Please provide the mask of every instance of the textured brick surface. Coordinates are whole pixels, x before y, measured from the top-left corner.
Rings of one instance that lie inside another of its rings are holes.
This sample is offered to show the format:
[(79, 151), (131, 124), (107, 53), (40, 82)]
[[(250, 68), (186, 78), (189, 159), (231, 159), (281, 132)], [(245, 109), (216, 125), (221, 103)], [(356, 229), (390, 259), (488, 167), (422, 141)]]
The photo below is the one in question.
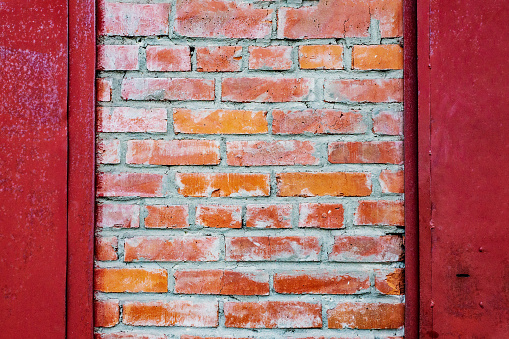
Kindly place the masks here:
[(259, 0), (107, 0), (98, 2), (97, 123), (97, 203), (95, 260), (96, 339), (286, 339), (403, 338), (404, 259), (403, 79), (402, 0)]

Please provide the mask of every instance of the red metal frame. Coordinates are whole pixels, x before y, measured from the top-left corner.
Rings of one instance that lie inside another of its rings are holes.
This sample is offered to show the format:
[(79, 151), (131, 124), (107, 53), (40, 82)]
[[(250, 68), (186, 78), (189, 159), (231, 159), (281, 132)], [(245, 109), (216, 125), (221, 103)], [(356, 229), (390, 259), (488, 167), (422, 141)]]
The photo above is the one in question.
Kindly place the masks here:
[(95, 182), (95, 55), (96, 48), (95, 17), (95, 0), (77, 0), (69, 2), (69, 73), (68, 106), (68, 122), (69, 134), (68, 139), (69, 151), (68, 182), (68, 240), (67, 283), (67, 338), (84, 338), (89, 339), (93, 337), (93, 270), (94, 236)]
[(406, 305), (405, 328), (405, 337), (410, 339), (419, 337), (419, 233), (418, 191), (417, 161), (418, 153), (417, 114), (418, 110), (417, 73), (417, 0), (404, 0), (404, 138), (405, 160), (405, 264), (405, 299)]

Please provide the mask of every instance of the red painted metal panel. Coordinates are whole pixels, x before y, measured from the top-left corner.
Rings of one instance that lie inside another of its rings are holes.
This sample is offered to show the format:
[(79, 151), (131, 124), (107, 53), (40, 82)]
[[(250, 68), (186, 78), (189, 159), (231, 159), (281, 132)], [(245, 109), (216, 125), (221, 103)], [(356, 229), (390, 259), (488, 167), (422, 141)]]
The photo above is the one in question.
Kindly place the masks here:
[(431, 214), (421, 226), (431, 229), (429, 252), (431, 260), (427, 265), (430, 270), (430, 291), (426, 291), (432, 315), (426, 312), (422, 330), (422, 338), (509, 338), (509, 253), (506, 248), (509, 237), (509, 198), (508, 174), (509, 154), (509, 116), (506, 111), (509, 106), (509, 65), (507, 61), (509, 51), (507, 19), (509, 15), (509, 3), (505, 0), (432, 0), (429, 6), (429, 66), (420, 63), (424, 77), (418, 80), (427, 96), (422, 98), (422, 105), (428, 105), (427, 113), (420, 117), (419, 122), (429, 126), (427, 137), (431, 152), (427, 164), (429, 184), (428, 201), (424, 195), (428, 192), (420, 191)]
[(67, 193), (67, 0), (7, 1), (0, 1), (0, 62), (2, 70), (0, 74), (0, 224), (2, 228), (0, 234), (0, 337), (5, 338), (65, 338), (65, 291), (66, 287)]
[(68, 263), (67, 286), (67, 338), (93, 338), (93, 271), (94, 237), (95, 175), (95, 96), (94, 88), (95, 78), (95, 0), (77, 0), (69, 2), (69, 106), (68, 114), (69, 136), (68, 222)]

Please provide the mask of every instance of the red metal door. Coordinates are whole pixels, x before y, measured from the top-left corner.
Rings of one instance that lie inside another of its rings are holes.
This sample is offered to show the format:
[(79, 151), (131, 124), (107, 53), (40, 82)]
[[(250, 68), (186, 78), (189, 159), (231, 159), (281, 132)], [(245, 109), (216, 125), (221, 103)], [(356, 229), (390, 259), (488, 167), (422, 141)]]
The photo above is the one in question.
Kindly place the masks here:
[(509, 112), (509, 44), (507, 40), (509, 33), (509, 2), (505, 0), (429, 0), (419, 2), (419, 143), (421, 295), (421, 338), (509, 338), (509, 253), (507, 246), (509, 239)]
[(0, 279), (0, 338), (65, 338), (66, 310), (67, 210), (67, 0), (36, 0), (32, 1), (2, 0), (0, 4), (0, 108)]

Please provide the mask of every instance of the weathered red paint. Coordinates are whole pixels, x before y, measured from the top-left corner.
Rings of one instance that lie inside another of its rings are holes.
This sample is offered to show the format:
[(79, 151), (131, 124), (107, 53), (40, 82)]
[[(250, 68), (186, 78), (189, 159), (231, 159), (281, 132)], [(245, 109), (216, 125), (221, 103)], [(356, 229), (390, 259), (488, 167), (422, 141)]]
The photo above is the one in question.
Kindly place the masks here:
[(505, 0), (432, 0), (419, 3), (419, 66), (419, 153), (421, 282), (421, 338), (507, 338), (509, 334), (509, 253), (506, 248), (509, 232), (506, 224), (509, 219), (509, 191), (507, 170), (509, 149), (509, 117), (506, 110), (509, 105), (509, 67), (507, 61), (509, 44), (499, 39), (509, 34), (506, 19), (509, 15), (509, 3)]
[(67, 0), (34, 0), (29, 3), (21, 1), (0, 1), (1, 28), (0, 33), (0, 101), (1, 105), (0, 126), (0, 273), (0, 334), (4, 338), (65, 338), (67, 231), (67, 16)]
[(68, 204), (68, 233), (67, 244), (68, 248), (67, 267), (67, 338), (80, 339), (88, 339), (93, 337), (93, 269), (94, 235), (95, 183), (95, 95), (94, 87), (95, 81), (95, 0), (77, 0), (69, 2), (69, 68), (68, 111), (69, 143)]
[(418, 105), (417, 80), (417, 0), (404, 0), (404, 7), (404, 124), (405, 198), (405, 337), (411, 339), (418, 339), (419, 323), (419, 253), (418, 248), (419, 244), (418, 231), (418, 181), (417, 161), (418, 153), (417, 142), (418, 138), (417, 129)]

